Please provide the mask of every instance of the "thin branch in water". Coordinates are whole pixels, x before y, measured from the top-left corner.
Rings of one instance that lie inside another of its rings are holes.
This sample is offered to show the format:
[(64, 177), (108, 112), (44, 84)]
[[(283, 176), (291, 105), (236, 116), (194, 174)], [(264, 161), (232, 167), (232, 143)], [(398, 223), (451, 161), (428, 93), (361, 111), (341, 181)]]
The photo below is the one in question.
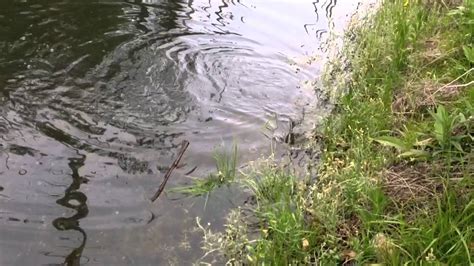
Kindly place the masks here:
[(156, 192), (151, 199), (153, 203), (160, 195), (163, 191), (169, 178), (170, 178), (172, 171), (178, 166), (180, 161), (182, 157), (189, 145), (189, 141), (185, 140), (183, 140), (181, 144), (181, 149), (179, 152), (177, 157), (168, 170), (165, 175), (163, 181)]

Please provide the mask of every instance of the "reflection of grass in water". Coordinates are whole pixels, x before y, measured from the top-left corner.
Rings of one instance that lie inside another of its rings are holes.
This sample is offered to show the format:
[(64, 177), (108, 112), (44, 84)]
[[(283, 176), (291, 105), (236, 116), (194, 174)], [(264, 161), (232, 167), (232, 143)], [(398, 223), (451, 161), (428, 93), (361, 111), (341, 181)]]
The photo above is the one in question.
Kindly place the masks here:
[(186, 194), (194, 196), (199, 196), (203, 195), (208, 194), (215, 189), (225, 184), (229, 184), (235, 180), (237, 168), (237, 154), (238, 150), (236, 144), (234, 144), (231, 153), (226, 152), (224, 149), (214, 151), (214, 157), (216, 164), (216, 172), (209, 174), (207, 178), (203, 179), (195, 179), (192, 185), (188, 186), (173, 188), (171, 191), (173, 192)]

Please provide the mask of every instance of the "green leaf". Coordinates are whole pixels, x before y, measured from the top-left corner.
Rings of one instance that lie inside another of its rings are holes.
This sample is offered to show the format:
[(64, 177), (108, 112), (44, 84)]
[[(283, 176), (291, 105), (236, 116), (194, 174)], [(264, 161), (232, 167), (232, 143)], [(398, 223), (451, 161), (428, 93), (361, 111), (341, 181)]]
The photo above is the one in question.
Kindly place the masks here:
[(474, 47), (463, 46), (462, 49), (463, 47), (464, 54), (467, 59), (472, 63), (474, 63)]
[(465, 123), (467, 121), (466, 117), (463, 113), (459, 113), (458, 115), (459, 123)]
[(431, 113), (432, 117), (435, 119), (434, 126), (434, 134), (439, 144), (443, 145), (448, 139), (450, 135), (453, 119), (447, 112), (444, 106), (443, 105), (439, 105), (436, 111), (436, 113)]
[(398, 155), (399, 157), (404, 158), (413, 157), (417, 158), (422, 157), (428, 157), (429, 155), (429, 153), (423, 150), (412, 149), (410, 150), (402, 153)]
[(394, 147), (401, 151), (402, 151), (406, 150), (410, 148), (404, 141), (398, 138), (389, 136), (383, 136), (381, 137), (372, 139), (374, 140), (381, 144), (385, 146), (389, 146)]
[(455, 141), (451, 141), (451, 143), (458, 151), (463, 152), (463, 150), (459, 142)]

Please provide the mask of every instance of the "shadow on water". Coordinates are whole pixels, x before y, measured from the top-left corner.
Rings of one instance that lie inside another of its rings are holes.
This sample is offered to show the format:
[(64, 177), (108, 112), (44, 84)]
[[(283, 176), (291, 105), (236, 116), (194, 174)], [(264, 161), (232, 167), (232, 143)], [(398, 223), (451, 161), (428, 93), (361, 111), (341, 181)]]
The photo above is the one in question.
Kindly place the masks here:
[(70, 266), (81, 265), (81, 256), (87, 240), (86, 232), (80, 227), (80, 219), (86, 217), (89, 211), (86, 203), (87, 199), (86, 195), (78, 190), (83, 183), (87, 183), (88, 179), (84, 178), (79, 175), (79, 168), (84, 165), (85, 159), (85, 155), (80, 158), (71, 158), (69, 165), (72, 171), (72, 176), (73, 182), (66, 190), (63, 198), (57, 200), (57, 203), (62, 206), (75, 210), (76, 214), (68, 218), (64, 217), (58, 218), (53, 221), (53, 225), (56, 229), (61, 231), (66, 230), (74, 230), (81, 233), (83, 237), (82, 241), (78, 247), (72, 250), (72, 251), (65, 259), (64, 264)]
[(332, 28), (342, 27), (356, 4), (348, 0), (307, 1), (223, 0), (82, 0), (8, 0), (0, 3), (0, 265), (67, 264), (129, 265), (184, 264), (193, 262), (201, 256), (200, 248), (201, 236), (195, 229), (195, 216), (202, 216), (204, 222), (220, 226), (228, 208), (241, 204), (243, 196), (230, 188), (222, 188), (211, 196), (204, 210), (205, 198), (192, 198), (163, 194), (153, 205), (149, 201), (178, 152), (182, 139), (192, 143), (168, 183), (168, 187), (188, 184), (193, 178), (205, 176), (214, 170), (213, 152), (216, 146), (238, 144), (242, 163), (270, 153), (269, 138), (283, 137), (285, 129), (261, 135), (263, 125), (269, 121), (283, 125), (300, 120), (307, 109), (326, 108), (315, 96), (313, 80), (320, 72), (323, 53), (319, 47)]

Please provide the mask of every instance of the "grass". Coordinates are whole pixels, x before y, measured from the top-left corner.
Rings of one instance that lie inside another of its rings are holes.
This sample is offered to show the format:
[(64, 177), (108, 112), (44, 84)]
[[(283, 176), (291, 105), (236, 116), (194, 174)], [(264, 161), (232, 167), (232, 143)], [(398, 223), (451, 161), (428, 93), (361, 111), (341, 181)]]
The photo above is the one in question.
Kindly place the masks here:
[(237, 159), (238, 149), (236, 144), (234, 144), (230, 153), (222, 149), (223, 150), (216, 149), (214, 152), (214, 157), (216, 164), (216, 172), (209, 174), (208, 178), (201, 179), (195, 178), (192, 185), (174, 188), (169, 191), (172, 192), (186, 194), (194, 196), (198, 196), (207, 195), (215, 189), (223, 185), (228, 184), (234, 181), (237, 175)]
[(279, 265), (296, 264), (341, 265), (363, 265), (367, 264), (390, 265), (474, 265), (474, 251), (473, 151), (474, 143), (474, 1), (387, 0), (382, 2), (374, 14), (353, 24), (348, 34), (342, 57), (344, 64), (336, 58), (327, 71), (326, 86), (335, 104), (334, 112), (315, 135), (315, 140), (324, 146), (317, 182), (309, 184), (286, 169), (270, 163), (256, 168), (243, 180), (242, 185), (250, 190), (257, 200), (250, 212), (240, 209), (232, 211), (224, 232), (212, 233), (209, 228), (201, 227), (206, 237), (205, 251), (219, 253), (230, 262)]

